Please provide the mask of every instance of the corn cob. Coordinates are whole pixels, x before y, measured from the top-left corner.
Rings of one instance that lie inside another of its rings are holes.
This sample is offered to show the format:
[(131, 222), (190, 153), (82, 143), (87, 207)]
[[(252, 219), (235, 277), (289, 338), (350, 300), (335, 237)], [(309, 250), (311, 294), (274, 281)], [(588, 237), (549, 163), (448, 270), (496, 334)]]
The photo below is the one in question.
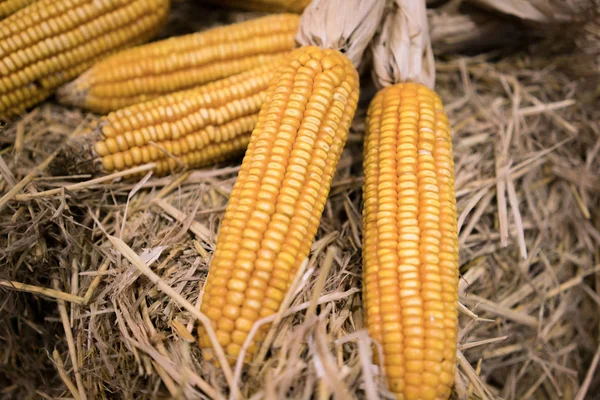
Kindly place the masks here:
[(238, 8), (251, 11), (274, 12), (288, 12), (301, 13), (307, 6), (311, 0), (206, 0), (207, 2), (217, 4), (221, 6)]
[(0, 0), (0, 19), (4, 18), (12, 14), (20, 9), (25, 7), (33, 3), (38, 0)]
[(59, 101), (101, 113), (106, 113), (133, 104), (143, 102), (164, 94), (186, 89), (251, 69), (292, 50), (299, 17), (294, 14), (278, 14), (255, 19), (227, 26), (219, 27), (202, 32), (172, 38), (126, 50), (106, 59), (95, 65), (77, 79), (61, 88), (58, 92)]
[[(332, 178), (347, 138), (349, 128), (357, 106), (359, 91), (358, 73), (346, 56), (335, 50), (306, 46), (294, 50), (289, 58), (281, 64), (270, 84), (237, 179), (231, 194), (222, 223), (208, 277), (204, 287), (201, 310), (211, 321), (219, 341), (231, 363), (235, 362), (254, 322), (276, 312), (302, 261), (308, 255), (317, 230), (329, 191)], [(206, 358), (212, 358), (211, 344), (203, 328), (199, 326), (199, 343)], [(264, 325), (248, 349), (245, 360), (255, 353), (257, 346), (263, 339), (268, 327)]]
[(270, 80), (282, 56), (267, 64), (239, 74), (192, 89), (178, 92), (121, 109), (102, 117), (90, 132), (70, 143), (49, 168), (55, 174), (86, 173), (105, 174), (152, 162), (156, 164), (155, 175), (164, 175), (180, 167), (189, 168), (200, 167), (242, 155), (247, 145)]
[(457, 344), (458, 250), (453, 157), (449, 122), (438, 94), (418, 83), (399, 83), (379, 91), (372, 101), (368, 110), (364, 165), (365, 182), (363, 189), (363, 296), (365, 304), (366, 321), (370, 335), (383, 346), (385, 370), (391, 390), (401, 399), (448, 399), (454, 378)]
[(169, 0), (104, 0), (91, 2), (84, 0), (41, 0), (20, 10), (0, 22), (0, 116), (12, 116), (45, 99), (60, 85), (74, 78), (98, 59), (119, 48), (143, 42), (155, 34), (167, 17), (170, 5)]

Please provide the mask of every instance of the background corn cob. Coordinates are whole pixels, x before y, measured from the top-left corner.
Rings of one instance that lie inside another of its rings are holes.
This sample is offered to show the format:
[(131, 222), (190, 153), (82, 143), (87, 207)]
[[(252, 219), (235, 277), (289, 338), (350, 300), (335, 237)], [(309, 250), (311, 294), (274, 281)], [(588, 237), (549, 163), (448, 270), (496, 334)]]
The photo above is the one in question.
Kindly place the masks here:
[(90, 66), (93, 62), (117, 49), (142, 42), (154, 35), (166, 20), (170, 4), (169, 0), (104, 0), (91, 2), (82, 0), (40, 0), (18, 11), (0, 22), (0, 116), (9, 116), (19, 113), (49, 96), (60, 85), (72, 79)]
[[(276, 312), (302, 261), (309, 253), (329, 191), (331, 181), (347, 137), (349, 128), (357, 106), (359, 91), (358, 73), (349, 60), (338, 51), (307, 46), (298, 49), (281, 65), (269, 87), (225, 213), (202, 299), (201, 311), (211, 320), (219, 341), (230, 361), (235, 361), (246, 338), (255, 321)], [(206, 357), (211, 358), (211, 345), (204, 329), (199, 327), (199, 342)], [(247, 356), (252, 355), (265, 333), (264, 325), (248, 350)]]
[(92, 131), (71, 141), (58, 156), (50, 168), (54, 174), (90, 173), (104, 174), (152, 162), (156, 163), (155, 174), (163, 175), (181, 167), (192, 168), (208, 165), (243, 154), (246, 148), (268, 85), (280, 60), (273, 60), (265, 65), (200, 87), (163, 96), (118, 110), (102, 117)]
[(390, 389), (402, 399), (440, 399), (449, 397), (453, 383), (457, 343), (458, 249), (452, 147), (449, 123), (439, 97), (427, 87), (412, 83), (402, 83), (380, 90), (370, 104), (365, 141), (363, 211), (363, 284), (366, 319), (370, 335), (383, 346), (385, 368)]
[(18, 10), (28, 5), (33, 3), (38, 0), (0, 0), (0, 19), (12, 14)]
[(252, 11), (273, 12), (284, 12), (286, 11), (290, 12), (301, 13), (312, 0), (204, 0), (205, 2), (220, 5), (218, 6), (233, 7)]
[(101, 113), (105, 113), (133, 104), (145, 101), (161, 95), (189, 88), (232, 75), (263, 64), (292, 49), (299, 18), (296, 14), (278, 14), (250, 20), (197, 33), (171, 38), (120, 52), (98, 63), (74, 81), (61, 88), (58, 92), (59, 101)]

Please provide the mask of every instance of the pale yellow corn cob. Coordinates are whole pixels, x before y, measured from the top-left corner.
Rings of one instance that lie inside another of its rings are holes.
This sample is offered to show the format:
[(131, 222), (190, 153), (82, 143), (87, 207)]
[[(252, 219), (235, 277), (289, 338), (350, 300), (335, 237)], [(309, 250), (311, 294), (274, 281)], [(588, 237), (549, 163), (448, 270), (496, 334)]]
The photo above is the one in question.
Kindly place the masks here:
[(277, 14), (211, 29), (202, 32), (171, 38), (122, 51), (98, 63), (72, 82), (59, 89), (58, 94), (59, 101), (101, 113), (106, 113), (133, 104), (149, 100), (158, 96), (193, 87), (245, 71), (268, 62), (293, 49), (299, 18), (296, 14)]
[(156, 163), (154, 170), (157, 175), (163, 175), (184, 168), (192, 168), (204, 166), (242, 155), (246, 148), (269, 83), (280, 60), (274, 60), (263, 66), (195, 88), (159, 97), (155, 99), (123, 108), (102, 117), (92, 131), (68, 143), (51, 167), (53, 174), (78, 174), (83, 173), (106, 174), (150, 163)]

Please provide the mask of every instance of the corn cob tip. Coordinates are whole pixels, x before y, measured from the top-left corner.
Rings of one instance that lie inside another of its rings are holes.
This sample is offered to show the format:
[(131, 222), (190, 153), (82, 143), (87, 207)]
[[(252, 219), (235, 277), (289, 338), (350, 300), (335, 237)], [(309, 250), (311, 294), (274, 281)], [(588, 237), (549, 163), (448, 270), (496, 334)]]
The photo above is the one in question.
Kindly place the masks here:
[(48, 167), (48, 172), (54, 176), (78, 175), (89, 174), (94, 176), (105, 173), (101, 160), (95, 150), (94, 145), (98, 140), (100, 136), (100, 131), (96, 126), (86, 132), (67, 141), (54, 159)]
[(87, 80), (85, 77), (87, 73), (86, 72), (75, 79), (59, 87), (55, 94), (57, 100), (60, 104), (80, 108), (85, 108), (87, 98), (89, 91), (89, 85), (86, 84)]

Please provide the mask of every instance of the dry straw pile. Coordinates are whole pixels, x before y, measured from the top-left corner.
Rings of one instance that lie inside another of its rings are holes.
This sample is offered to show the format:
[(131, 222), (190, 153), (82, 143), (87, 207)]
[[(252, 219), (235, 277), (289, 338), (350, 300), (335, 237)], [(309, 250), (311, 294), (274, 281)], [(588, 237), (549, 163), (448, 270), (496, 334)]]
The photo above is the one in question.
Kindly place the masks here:
[[(225, 381), (220, 371), (202, 361), (195, 337), (199, 288), (205, 279), (219, 225), (240, 161), (162, 178), (125, 179), (122, 173), (96, 179), (87, 176), (53, 177), (44, 172), (55, 151), (73, 134), (97, 118), (49, 101), (16, 120), (7, 122), (0, 133), (0, 397), (9, 399), (38, 398), (227, 398), (233, 385), (245, 398), (262, 399), (391, 398), (377, 369), (369, 365), (370, 342), (363, 324), (361, 301), (361, 199), (364, 108), (374, 89), (365, 85), (363, 108), (358, 114), (339, 166), (305, 274), (296, 283), (294, 297), (278, 320), (265, 360), (242, 374), (235, 371)], [(453, 125), (461, 251), (459, 366), (453, 396), (462, 399), (595, 399), (600, 390), (600, 113), (597, 83), (599, 48), (598, 18), (591, 9), (584, 12), (585, 22), (571, 16), (547, 22), (547, 16), (559, 16), (551, 1), (511, 2), (519, 12), (489, 9), (492, 0), (463, 1), (430, 1), (437, 85)], [(250, 17), (246, 14), (204, 9), (192, 2), (176, 2), (165, 36)], [(576, 9), (586, 2), (555, 2)], [(517, 8), (525, 2), (538, 11)]]

